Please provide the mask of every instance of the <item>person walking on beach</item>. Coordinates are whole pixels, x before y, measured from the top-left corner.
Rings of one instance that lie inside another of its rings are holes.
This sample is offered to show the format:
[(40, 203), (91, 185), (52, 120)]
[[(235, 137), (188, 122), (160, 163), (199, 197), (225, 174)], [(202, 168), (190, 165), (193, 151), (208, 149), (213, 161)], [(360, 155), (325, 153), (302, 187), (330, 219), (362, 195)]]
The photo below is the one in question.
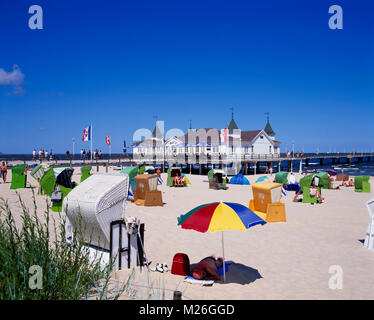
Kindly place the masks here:
[(32, 160), (35, 160), (36, 158), (36, 149), (34, 148), (32, 153), (33, 157)]
[(83, 148), (82, 150), (81, 148), (80, 153), (81, 160), (83, 160)]
[(84, 148), (83, 150), (83, 161), (85, 161), (86, 156), (86, 152)]
[(4, 184), (6, 183), (7, 171), (7, 166), (3, 160), (1, 167), (0, 165), (0, 169), (2, 176)]

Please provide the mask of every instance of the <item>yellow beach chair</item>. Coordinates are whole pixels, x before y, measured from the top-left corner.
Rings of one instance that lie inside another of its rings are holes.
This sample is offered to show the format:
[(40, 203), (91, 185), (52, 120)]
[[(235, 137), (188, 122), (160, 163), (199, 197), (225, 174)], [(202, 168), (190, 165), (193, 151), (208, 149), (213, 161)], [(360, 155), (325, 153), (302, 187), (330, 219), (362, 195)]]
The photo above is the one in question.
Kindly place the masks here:
[(268, 181), (264, 181), (257, 183), (253, 184), (252, 188), (254, 200), (250, 200), (249, 209), (255, 213), (268, 223), (277, 222), (286, 222), (285, 204), (280, 202), (282, 189), (282, 184), (269, 182)]

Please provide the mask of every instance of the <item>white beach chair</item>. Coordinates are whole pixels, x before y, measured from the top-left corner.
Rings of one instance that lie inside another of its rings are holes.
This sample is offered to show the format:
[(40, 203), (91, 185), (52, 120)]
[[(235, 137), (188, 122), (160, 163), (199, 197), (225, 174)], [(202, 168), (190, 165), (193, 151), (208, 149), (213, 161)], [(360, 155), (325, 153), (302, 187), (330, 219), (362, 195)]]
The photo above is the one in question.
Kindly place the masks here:
[(367, 204), (368, 212), (369, 210), (370, 222), (367, 231), (365, 239), (364, 246), (368, 248), (369, 249), (374, 250), (374, 199), (373, 199), (367, 202)]
[(125, 208), (128, 191), (129, 177), (125, 174), (103, 174), (97, 173), (84, 181), (74, 188), (66, 197), (63, 202), (63, 210), (72, 224), (76, 224), (79, 220), (79, 214), (84, 230), (84, 240), (91, 245), (101, 248), (105, 250), (110, 250), (110, 224), (114, 221), (124, 219), (125, 215)]

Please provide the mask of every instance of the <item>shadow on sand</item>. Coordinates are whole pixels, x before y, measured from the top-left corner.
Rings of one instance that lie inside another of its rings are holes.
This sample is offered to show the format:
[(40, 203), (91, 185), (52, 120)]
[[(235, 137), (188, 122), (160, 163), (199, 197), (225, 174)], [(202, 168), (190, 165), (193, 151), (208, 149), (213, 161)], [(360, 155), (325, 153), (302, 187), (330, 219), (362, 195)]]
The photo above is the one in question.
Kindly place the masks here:
[[(221, 277), (222, 282), (218, 282), (218, 283), (226, 284), (231, 283), (235, 283), (244, 285), (249, 284), (259, 279), (263, 278), (257, 269), (254, 269), (245, 265), (238, 263), (232, 262), (229, 266), (228, 272), (226, 274), (226, 281), (223, 283), (223, 274)], [(196, 263), (190, 266), (192, 269), (196, 264)]]
[[(249, 284), (259, 279), (263, 278), (257, 269), (254, 269), (245, 265), (238, 263), (233, 262), (229, 267), (229, 269), (227, 273), (226, 274), (226, 279), (225, 283), (235, 283), (245, 285), (245, 284)], [(221, 276), (222, 281), (223, 280), (223, 276)]]

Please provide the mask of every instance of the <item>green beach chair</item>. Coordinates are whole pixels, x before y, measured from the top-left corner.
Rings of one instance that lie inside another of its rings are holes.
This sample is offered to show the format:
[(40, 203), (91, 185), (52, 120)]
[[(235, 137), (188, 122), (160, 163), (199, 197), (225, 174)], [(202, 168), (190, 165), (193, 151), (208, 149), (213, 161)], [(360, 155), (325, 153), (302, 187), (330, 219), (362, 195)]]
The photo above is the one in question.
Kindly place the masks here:
[(226, 186), (226, 182), (224, 178), (223, 180), (223, 176), (224, 172), (222, 170), (218, 169), (211, 169), (208, 173), (209, 187), (210, 189), (221, 190), (227, 190), (228, 188), (228, 186)]
[(129, 177), (130, 183), (133, 191), (134, 190), (136, 189), (135, 180), (135, 175), (136, 177), (139, 173), (139, 168), (136, 166), (128, 166), (130, 167), (126, 167), (121, 170), (120, 173), (127, 174)]
[(183, 185), (175, 185), (174, 182), (173, 178), (176, 174), (178, 171), (181, 176), (182, 176), (182, 173), (180, 168), (175, 168), (176, 167), (172, 168), (168, 168), (167, 173), (168, 174), (167, 181), (166, 185), (170, 187), (182, 187), (186, 186), (185, 182)]
[(39, 183), (40, 185), (41, 193), (44, 194), (51, 196), (51, 194), (54, 190), (55, 185), (56, 181), (53, 170), (55, 167), (51, 167), (46, 171), (40, 179)]
[[(313, 196), (311, 195), (310, 194), (310, 187), (312, 183), (313, 179), (313, 175), (309, 175), (305, 177), (304, 176), (301, 180), (300, 178), (300, 187), (302, 191), (303, 196), (302, 201), (304, 203), (318, 203), (318, 198), (317, 194)], [(318, 191), (321, 192), (320, 186), (319, 188), (318, 186)]]
[(39, 182), (41, 178), (44, 174), (44, 170), (43, 166), (39, 165), (38, 165), (30, 172), (30, 176), (31, 176), (36, 180)]
[(27, 165), (16, 165), (12, 167), (12, 180), (11, 184), (10, 189), (13, 189), (26, 188), (27, 175), (25, 173), (26, 168), (27, 170)]
[(92, 168), (92, 166), (85, 166), (81, 167), (81, 179), (80, 181), (82, 182), (91, 176), (91, 173), (90, 172)]
[(321, 187), (323, 189), (331, 189), (331, 183), (329, 179), (328, 178), (328, 173), (324, 172), (320, 172), (315, 176), (319, 178), (319, 187)]
[(280, 183), (286, 185), (288, 184), (288, 172), (281, 172), (283, 171), (276, 173), (276, 176), (275, 177), (276, 183)]
[(371, 188), (369, 180), (370, 180), (370, 176), (356, 176), (355, 179), (355, 192), (371, 193)]
[(62, 193), (62, 200), (59, 202), (52, 202), (51, 210), (55, 212), (61, 212), (63, 200), (66, 196), (72, 189), (74, 187), (74, 183), (71, 182), (71, 177), (74, 169), (68, 167), (62, 166), (54, 166), (47, 170), (40, 180), (40, 186), (43, 193), (50, 196), (55, 189), (56, 183), (60, 189)]

